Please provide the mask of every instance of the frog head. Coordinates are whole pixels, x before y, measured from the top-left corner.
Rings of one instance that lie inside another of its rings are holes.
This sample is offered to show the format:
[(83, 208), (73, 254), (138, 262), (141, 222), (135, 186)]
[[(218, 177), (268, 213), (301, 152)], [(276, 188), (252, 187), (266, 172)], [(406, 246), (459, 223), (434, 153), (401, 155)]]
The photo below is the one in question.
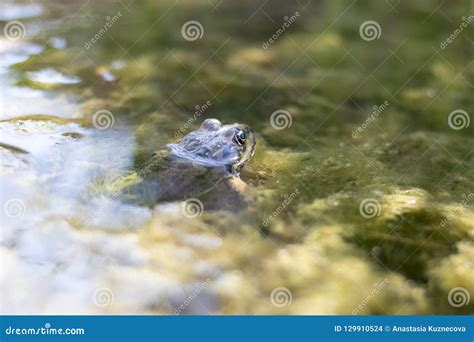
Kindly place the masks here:
[(201, 125), (199, 129), (186, 135), (182, 140), (174, 144), (167, 145), (172, 155), (189, 160), (198, 164), (210, 167), (224, 167), (226, 171), (233, 175), (237, 175), (252, 157), (254, 153), (256, 143), (255, 136), (251, 128), (245, 125), (237, 124), (222, 125), (220, 121), (216, 119), (206, 119)]

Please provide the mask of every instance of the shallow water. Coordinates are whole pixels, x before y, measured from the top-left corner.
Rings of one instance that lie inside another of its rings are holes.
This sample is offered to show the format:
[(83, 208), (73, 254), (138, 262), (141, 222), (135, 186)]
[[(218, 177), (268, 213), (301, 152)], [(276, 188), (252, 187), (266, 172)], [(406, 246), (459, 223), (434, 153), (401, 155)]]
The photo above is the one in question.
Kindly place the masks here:
[[(336, 1), (285, 2), (183, 1), (15, 1), (0, 4), (0, 119), (2, 233), (0, 238), (2, 313), (223, 314), (473, 314), (474, 275), (474, 125), (470, 122), (474, 112), (474, 77), (472, 21), (468, 1), (440, 5), (432, 1), (367, 4)], [(205, 118), (216, 118), (225, 123), (246, 123), (257, 133), (257, 152), (240, 176), (248, 185), (249, 203), (242, 211), (212, 210), (204, 202), (162, 202), (150, 207), (128, 200), (118, 188), (117, 180), (129, 179), (150, 157), (151, 153), (195, 130)], [(371, 19), (379, 25), (378, 37), (363, 37), (360, 26)], [(190, 20), (198, 21), (197, 34), (182, 28)], [(6, 31), (15, 20), (19, 31)], [(286, 21), (284, 33), (277, 33)]]

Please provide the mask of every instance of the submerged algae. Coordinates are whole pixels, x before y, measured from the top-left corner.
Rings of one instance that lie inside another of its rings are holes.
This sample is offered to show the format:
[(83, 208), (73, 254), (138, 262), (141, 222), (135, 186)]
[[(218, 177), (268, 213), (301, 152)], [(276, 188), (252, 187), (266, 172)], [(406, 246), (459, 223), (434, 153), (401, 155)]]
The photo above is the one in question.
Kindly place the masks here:
[[(439, 5), (444, 14), (433, 12), (431, 1), (399, 2), (397, 15), (384, 3), (346, 5), (339, 1), (314, 1), (303, 11), (297, 3), (281, 2), (264, 6), (265, 16), (250, 1), (220, 3), (218, 16), (207, 16), (208, 2), (142, 1), (134, 4), (96, 44), (83, 51), (89, 58), (77, 58), (77, 49), (93, 37), (105, 16), (122, 9), (118, 3), (85, 4), (98, 19), (96, 25), (70, 21), (66, 30), (50, 25), (40, 36), (65, 35), (70, 49), (54, 49), (49, 46), (10, 68), (18, 75), (13, 80), (20, 89), (41, 88), (46, 91), (75, 94), (78, 115), (65, 112), (65, 117), (79, 117), (75, 127), (58, 140), (61, 156), (87, 142), (91, 156), (81, 154), (81, 163), (69, 163), (69, 170), (88, 171), (93, 158), (92, 176), (83, 182), (78, 173), (67, 173), (68, 197), (80, 198), (78, 202), (48, 197), (47, 190), (56, 178), (35, 190), (27, 215), (36, 215), (29, 231), (13, 229), (1, 250), (8, 265), (2, 275), (10, 291), (18, 285), (29, 290), (21, 296), (12, 296), (5, 304), (6, 312), (20, 312), (22, 303), (28, 302), (34, 313), (57, 312), (65, 301), (75, 311), (121, 313), (172, 313), (283, 314), (392, 314), (473, 313), (472, 302), (457, 309), (448, 302), (449, 291), (459, 286), (474, 295), (472, 252), (474, 202), (466, 199), (474, 190), (473, 124), (457, 131), (449, 127), (449, 112), (463, 108), (472, 118), (474, 69), (468, 43), (461, 37), (443, 51), (435, 47), (453, 30), (445, 15), (455, 22), (467, 9), (460, 3)], [(239, 213), (205, 210), (192, 220), (181, 215), (181, 202), (162, 203), (152, 209), (125, 206), (118, 189), (138, 180), (133, 176), (152, 152), (177, 139), (176, 132), (195, 130), (203, 120), (212, 116), (224, 122), (243, 122), (258, 134), (258, 151), (241, 176), (256, 197), (256, 203)], [(27, 75), (49, 67), (79, 78), (81, 83), (66, 87), (59, 84), (45, 87), (28, 81)], [(195, 43), (183, 39), (180, 28), (188, 19), (189, 7), (205, 29), (202, 39)], [(368, 42), (359, 37), (359, 26), (370, 17), (384, 18), (380, 39)], [(283, 17), (300, 9), (301, 17), (266, 50), (260, 47), (283, 22)], [(123, 66), (113, 72), (121, 81), (106, 86), (95, 72), (97, 65), (112, 65), (116, 60)], [(105, 109), (112, 113), (116, 124), (103, 132), (94, 128), (93, 114)], [(107, 307), (95, 307), (91, 297), (95, 288), (105, 288), (114, 293), (114, 302)], [(277, 130), (270, 123), (271, 114), (280, 109), (289, 113), (292, 122), (285, 130)], [(37, 21), (49, 24), (65, 10), (53, 4)], [(278, 288), (286, 288), (291, 298), (284, 306), (271, 301), (271, 293)], [(31, 272), (31, 261), (46, 260), (46, 267), (62, 267), (62, 272)], [(15, 164), (19, 169), (42, 175), (26, 154)], [(365, 199), (376, 205), (374, 215), (360, 210)], [(50, 125), (69, 125), (54, 117), (36, 117)], [(212, 103), (189, 125), (198, 105)], [(30, 249), (40, 241), (52, 254), (45, 257), (39, 249)], [(375, 106), (389, 103), (373, 120), (369, 120)], [(76, 213), (54, 207), (59, 203), (80, 208)], [(27, 286), (28, 280), (46, 285), (36, 292)], [(41, 235), (47, 228), (54, 233), (54, 243)], [(77, 246), (73, 253), (65, 253), (64, 242)], [(49, 290), (59, 284), (64, 291), (55, 295)], [(152, 30), (158, 13), (167, 13)], [(106, 142), (117, 132), (112, 149)], [(104, 168), (116, 171), (104, 179)], [(131, 134), (119, 135), (123, 125)], [(108, 181), (120, 175), (121, 184)], [(73, 291), (83, 302), (71, 300)]]

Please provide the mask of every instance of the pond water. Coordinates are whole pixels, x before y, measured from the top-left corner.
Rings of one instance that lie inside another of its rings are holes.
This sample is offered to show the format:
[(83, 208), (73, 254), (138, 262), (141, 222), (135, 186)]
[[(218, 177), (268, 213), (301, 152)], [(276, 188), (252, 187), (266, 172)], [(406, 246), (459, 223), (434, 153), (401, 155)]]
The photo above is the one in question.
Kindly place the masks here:
[[(4, 1), (0, 6), (0, 182), (1, 195), (0, 278), (2, 314), (472, 314), (474, 310), (474, 182), (474, 103), (473, 22), (469, 0), (442, 4), (432, 1), (400, 2), (294, 1), (99, 1)], [(154, 152), (196, 130), (206, 118), (217, 118), (225, 124), (242, 123), (251, 126), (257, 137), (256, 153), (239, 176), (246, 185), (246, 204), (237, 210), (217, 210), (200, 197), (185, 201), (161, 201), (150, 206), (129, 200), (116, 184), (135, 176)]]

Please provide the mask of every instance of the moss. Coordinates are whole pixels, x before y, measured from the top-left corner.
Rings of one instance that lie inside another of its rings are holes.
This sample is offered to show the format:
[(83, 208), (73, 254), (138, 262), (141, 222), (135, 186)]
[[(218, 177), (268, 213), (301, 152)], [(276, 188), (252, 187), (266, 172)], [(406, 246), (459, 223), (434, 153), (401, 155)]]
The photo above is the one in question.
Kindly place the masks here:
[[(136, 172), (154, 151), (177, 139), (175, 133), (187, 124), (186, 133), (195, 130), (204, 119), (216, 117), (224, 123), (242, 122), (252, 127), (258, 138), (256, 154), (241, 174), (253, 197), (245, 209), (238, 213), (207, 211), (194, 220), (183, 220), (178, 203), (160, 203), (153, 211), (153, 218), (137, 232), (142, 246), (151, 256), (148, 268), (173, 281), (194, 282), (212, 278), (210, 287), (219, 298), (221, 314), (351, 314), (395, 314), (472, 313), (472, 303), (457, 310), (445, 300), (453, 287), (464, 287), (473, 295), (472, 273), (473, 201), (463, 201), (474, 189), (473, 97), (474, 67), (470, 42), (462, 36), (445, 49), (437, 48), (469, 10), (463, 2), (441, 4), (436, 12), (431, 1), (398, 2), (396, 16), (387, 2), (356, 2), (348, 9), (344, 1), (312, 1), (293, 25), (266, 49), (261, 45), (281, 27), (282, 18), (301, 8), (293, 1), (268, 2), (257, 12), (252, 1), (229, 1), (218, 4), (218, 15), (209, 15), (209, 1), (145, 1), (131, 3), (131, 10), (87, 52), (88, 58), (75, 58), (76, 50), (49, 49), (14, 66), (20, 76), (17, 86), (41, 88), (21, 77), (27, 72), (52, 67), (80, 77), (83, 82), (66, 90), (79, 96), (83, 119), (73, 121), (91, 128), (92, 113), (105, 108), (132, 131), (135, 139), (134, 166), (126, 178), (95, 180), (87, 189), (94, 194), (121, 194), (120, 200), (130, 200), (125, 189), (141, 181)], [(124, 9), (117, 3), (96, 3), (89, 12), (100, 18), (92, 26), (72, 24), (69, 30), (45, 29), (44, 35), (64, 35), (71, 47), (81, 47), (103, 26), (103, 17)], [(94, 72), (97, 65), (111, 65), (118, 58), (124, 65), (113, 72), (121, 79), (113, 86), (105, 86)], [(205, 29), (201, 40), (190, 42), (181, 37), (181, 26), (192, 17), (200, 21)], [(359, 26), (369, 18), (380, 18), (381, 32), (380, 38), (367, 42), (360, 37)], [(282, 309), (272, 306), (268, 296), (277, 287), (287, 287), (293, 295), (293, 304)], [(448, 124), (449, 114), (459, 108), (470, 114), (471, 125), (457, 131)], [(280, 131), (271, 125), (271, 114), (280, 109), (289, 112), (292, 124)], [(363, 217), (360, 204), (369, 198), (380, 206), (374, 217)], [(222, 240), (218, 248), (207, 248), (192, 239), (196, 236)], [(48, 120), (61, 125), (63, 119), (41, 115), (15, 118), (10, 120)], [(209, 100), (211, 106), (189, 123), (197, 108)], [(375, 115), (373, 107), (387, 103), (386, 107)], [(158, 307), (156, 313), (167, 313), (170, 307)], [(374, 283), (384, 287), (373, 296)], [(167, 13), (158, 23), (157, 13)]]

